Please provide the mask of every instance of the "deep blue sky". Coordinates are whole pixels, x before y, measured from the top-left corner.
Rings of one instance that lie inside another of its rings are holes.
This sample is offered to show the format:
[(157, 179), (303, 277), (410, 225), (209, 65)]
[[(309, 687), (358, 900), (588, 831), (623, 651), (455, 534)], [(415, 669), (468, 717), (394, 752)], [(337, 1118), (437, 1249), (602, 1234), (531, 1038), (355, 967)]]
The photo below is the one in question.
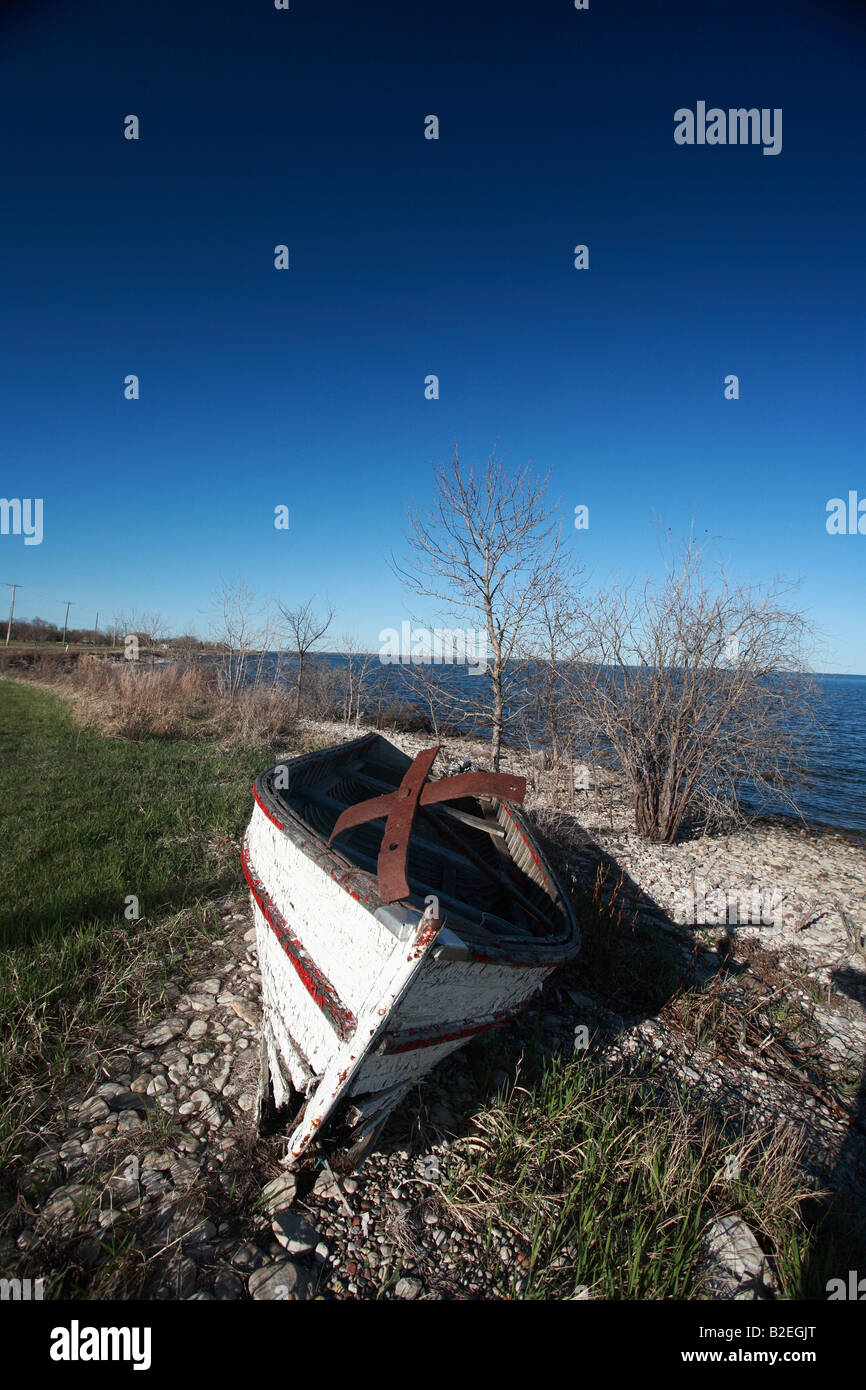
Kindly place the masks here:
[[(73, 623), (132, 607), (160, 610), (175, 629), (206, 630), (221, 575), (291, 602), (326, 591), (338, 608), (335, 632), (353, 631), (370, 647), (410, 609), (382, 557), (399, 538), (407, 502), (430, 497), (430, 466), (459, 442), (463, 456), (483, 458), (497, 439), (509, 463), (551, 467), (567, 527), (577, 503), (590, 505), (590, 531), (568, 535), (596, 576), (644, 574), (658, 559), (654, 515), (676, 531), (710, 531), (736, 575), (802, 577), (802, 602), (827, 635), (826, 669), (866, 672), (866, 536), (827, 536), (826, 500), (866, 488), (864, 457), (864, 82), (866, 17), (845, 0), (652, 5), (631, 0), (593, 0), (587, 13), (562, 0), (363, 4), (297, 0), (283, 13), (266, 0), (81, 3), (4, 6), (0, 26), (2, 496), (44, 497), (46, 538), (38, 547), (0, 536), (0, 581), (19, 581), (18, 613), (63, 621), (62, 599), (74, 598)], [(783, 152), (772, 158), (756, 147), (678, 147), (673, 138), (675, 109), (707, 105), (783, 108)], [(273, 269), (273, 246), (290, 245), (292, 269)], [(590, 271), (573, 269), (574, 244), (590, 245)], [(123, 378), (139, 374), (143, 398), (124, 401)], [(123, 139), (123, 116), (140, 116), (141, 140)], [(725, 374), (739, 374), (741, 399), (723, 399)], [(425, 374), (439, 374), (441, 399), (424, 400)], [(422, 138), (426, 114), (440, 116), (439, 142)], [(291, 510), (289, 533), (272, 527), (277, 503)]]

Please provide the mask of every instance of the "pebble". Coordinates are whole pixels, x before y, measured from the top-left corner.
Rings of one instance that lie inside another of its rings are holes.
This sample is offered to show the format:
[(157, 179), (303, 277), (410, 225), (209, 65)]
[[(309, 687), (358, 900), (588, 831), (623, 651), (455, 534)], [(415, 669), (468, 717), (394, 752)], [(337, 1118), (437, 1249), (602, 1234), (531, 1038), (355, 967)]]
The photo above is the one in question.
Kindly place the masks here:
[(149, 1168), (156, 1170), (165, 1170), (169, 1168), (171, 1161), (171, 1154), (154, 1150), (148, 1150), (141, 1156), (141, 1166), (142, 1170)]
[(217, 995), (222, 987), (222, 982), (218, 977), (214, 976), (207, 979), (193, 983), (190, 987), (189, 993), (202, 994)]
[(182, 1256), (173, 1262), (170, 1272), (170, 1278), (167, 1287), (170, 1298), (185, 1299), (191, 1297), (194, 1293), (197, 1280), (197, 1268), (195, 1263), (190, 1257)]
[(237, 1274), (229, 1270), (222, 1270), (214, 1277), (213, 1291), (216, 1299), (234, 1301), (240, 1298), (243, 1292), (243, 1281)]
[(97, 1090), (97, 1094), (108, 1100), (117, 1095), (122, 1093), (129, 1088), (121, 1082), (116, 1081), (112, 1082), (107, 1082), (100, 1085)]
[(175, 1141), (178, 1148), (184, 1152), (192, 1154), (200, 1154), (203, 1148), (200, 1138), (191, 1134), (180, 1132), (177, 1136)]
[(157, 1025), (145, 1033), (141, 1041), (145, 1048), (163, 1046), (182, 1033), (185, 1028), (185, 1021), (181, 1018), (172, 1018)]
[(106, 1118), (110, 1112), (109, 1105), (104, 1097), (97, 1095), (84, 1102), (79, 1111), (79, 1117), (88, 1125), (94, 1124)]
[(131, 1110), (145, 1112), (153, 1108), (153, 1099), (147, 1096), (127, 1089), (117, 1092), (108, 1102), (113, 1111), (120, 1112)]
[(258, 1027), (261, 1020), (261, 1014), (259, 1009), (249, 1002), (244, 1000), (231, 999), (231, 1007), (241, 1019), (252, 1027)]
[(255, 1300), (304, 1300), (308, 1295), (310, 1286), (307, 1276), (290, 1260), (284, 1259), (264, 1265), (252, 1273), (249, 1278), (248, 1286), (251, 1297)]
[(50, 1220), (61, 1221), (66, 1220), (74, 1216), (85, 1200), (85, 1190), (81, 1184), (64, 1188), (57, 1188), (43, 1208), (43, 1212)]
[(773, 1297), (777, 1289), (776, 1281), (770, 1264), (747, 1223), (735, 1215), (728, 1215), (716, 1221), (706, 1234), (708, 1290), (711, 1298), (738, 1301), (767, 1299)]
[(226, 1058), (220, 1061), (213, 1069), (210, 1074), (211, 1083), (217, 1092), (221, 1092), (229, 1079), (231, 1072), (231, 1062)]
[(286, 1208), (278, 1211), (272, 1224), (272, 1229), (279, 1243), (292, 1255), (303, 1255), (314, 1251), (321, 1238), (318, 1232), (302, 1217)]
[(265, 1261), (265, 1257), (258, 1245), (251, 1241), (246, 1241), (237, 1248), (232, 1257), (232, 1263), (239, 1269), (243, 1271), (253, 1271), (259, 1268)]
[[(314, 1194), (321, 1199), (339, 1201), (341, 1197), (340, 1187), (329, 1169), (324, 1167), (317, 1176), (313, 1189)], [(343, 1182), (344, 1190), (346, 1181), (344, 1178)]]
[(271, 1180), (262, 1190), (262, 1199), (267, 1211), (274, 1217), (283, 1211), (291, 1207), (295, 1199), (297, 1187), (296, 1176), (291, 1172), (287, 1172)]
[(213, 996), (206, 994), (188, 996), (189, 1006), (197, 1013), (207, 1012), (213, 1009), (214, 1005), (214, 1001)]

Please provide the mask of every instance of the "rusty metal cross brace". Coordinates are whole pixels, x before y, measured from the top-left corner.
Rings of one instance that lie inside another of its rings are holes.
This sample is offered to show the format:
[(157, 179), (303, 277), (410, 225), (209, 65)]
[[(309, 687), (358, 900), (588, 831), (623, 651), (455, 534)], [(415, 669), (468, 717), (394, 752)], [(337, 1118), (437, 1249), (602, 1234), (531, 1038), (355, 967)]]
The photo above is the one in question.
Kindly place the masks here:
[(504, 800), (523, 802), (526, 788), (525, 777), (480, 771), (441, 778), (429, 784), (426, 780), (439, 751), (438, 745), (418, 753), (395, 791), (369, 799), (348, 808), (340, 814), (329, 839), (329, 844), (343, 831), (382, 817), (387, 821), (377, 864), (379, 892), (383, 902), (390, 903), (408, 896), (407, 863), (408, 845), (417, 808), (468, 797), (489, 796)]

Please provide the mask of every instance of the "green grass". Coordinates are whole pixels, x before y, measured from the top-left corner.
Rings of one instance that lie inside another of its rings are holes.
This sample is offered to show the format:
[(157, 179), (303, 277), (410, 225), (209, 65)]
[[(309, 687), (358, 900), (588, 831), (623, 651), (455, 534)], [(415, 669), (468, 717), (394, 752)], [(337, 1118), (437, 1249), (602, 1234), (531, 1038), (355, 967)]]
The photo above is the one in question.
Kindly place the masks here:
[(227, 889), (238, 884), (238, 859), (230, 841), (239, 837), (250, 811), (252, 779), (269, 758), (270, 749), (245, 747), (225, 751), (193, 741), (153, 739), (133, 742), (106, 738), (93, 729), (77, 727), (64, 704), (48, 693), (14, 682), (0, 682), (0, 831), (4, 850), (0, 867), (0, 946), (26, 945), (49, 934), (57, 941), (87, 920), (122, 920), (127, 896), (137, 895), (142, 916), (187, 905), (199, 895)]
[[(571, 1299), (581, 1295), (610, 1300), (705, 1298), (703, 1233), (714, 1216), (741, 1213), (770, 1252), (786, 1297), (795, 1296), (807, 1241), (799, 1209), (805, 1193), (793, 1154), (772, 1137), (765, 1146), (728, 1135), (706, 1110), (689, 1105), (688, 1096), (670, 1085), (651, 1062), (630, 1073), (600, 1069), (586, 1055), (577, 1060), (550, 1059), (480, 1112), (458, 1163), (451, 1168), (443, 1194), (446, 1205), (468, 1228), (487, 1236), (486, 1267), (494, 1273), (496, 1295), (529, 1299)], [(495, 1250), (504, 1236), (516, 1255), (504, 1268)], [(739, 1160), (738, 1178), (727, 1177), (730, 1158)]]
[[(243, 743), (228, 749), (208, 742), (157, 738), (133, 742), (109, 737), (75, 723), (65, 702), (43, 690), (17, 682), (0, 681), (0, 1013), (5, 1021), (0, 1043), (0, 1088), (6, 1099), (0, 1123), (0, 1160), (12, 1158), (49, 1092), (54, 1101), (75, 1068), (75, 1055), (98, 1025), (108, 1024), (131, 1012), (144, 1016), (161, 1000), (161, 986), (216, 933), (218, 923), (212, 900), (243, 885), (237, 843), (251, 811), (253, 776), (287, 749)], [(139, 919), (126, 916), (131, 896), (138, 897)]]

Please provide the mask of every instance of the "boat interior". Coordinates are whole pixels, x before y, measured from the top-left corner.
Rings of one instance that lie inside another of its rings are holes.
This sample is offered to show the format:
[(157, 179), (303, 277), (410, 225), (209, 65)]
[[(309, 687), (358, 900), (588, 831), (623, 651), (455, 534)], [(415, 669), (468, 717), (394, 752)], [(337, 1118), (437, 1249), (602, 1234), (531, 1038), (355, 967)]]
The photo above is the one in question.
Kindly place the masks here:
[[(560, 900), (558, 886), (539, 866), (514, 819), (497, 799), (473, 797), (417, 809), (408, 846), (407, 868), (410, 896), (405, 902), (422, 912), (428, 895), (437, 895), (447, 926), (478, 945), (495, 944), (500, 947), (526, 940), (551, 944), (569, 939), (573, 925), (570, 911)], [(342, 748), (325, 751), (319, 758), (292, 764), (288, 790), (271, 789), (271, 794), (292, 811), (325, 844), (344, 808), (396, 790), (412, 760), (385, 739), (375, 734)], [(374, 876), (386, 819), (382, 817), (341, 832), (330, 848), (351, 865)]]

